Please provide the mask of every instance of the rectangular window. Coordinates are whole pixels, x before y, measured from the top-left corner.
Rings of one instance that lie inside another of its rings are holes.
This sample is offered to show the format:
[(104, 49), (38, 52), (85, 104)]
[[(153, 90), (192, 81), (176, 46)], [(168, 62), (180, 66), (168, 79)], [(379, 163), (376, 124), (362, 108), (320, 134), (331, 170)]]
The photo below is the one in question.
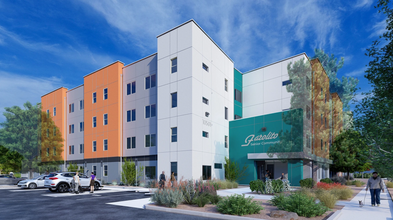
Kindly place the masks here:
[(74, 111), (74, 103), (70, 104), (69, 105), (69, 113), (75, 112)]
[(156, 106), (154, 103), (153, 105), (147, 106), (145, 106), (145, 118), (155, 117), (156, 115)]
[(225, 148), (228, 148), (228, 136), (225, 136), (224, 139), (224, 144)]
[(135, 81), (131, 83), (131, 92), (133, 95), (136, 91), (136, 81)]
[(131, 120), (131, 112), (129, 109), (127, 112), (127, 122), (130, 122)]
[(156, 86), (156, 75), (154, 74), (150, 76), (150, 84), (151, 88), (152, 88)]
[(49, 148), (46, 148), (46, 155), (48, 158), (49, 154)]
[(53, 155), (56, 156), (56, 147), (53, 147)]
[(222, 169), (222, 164), (220, 163), (215, 163), (214, 166), (215, 169)]
[(84, 130), (84, 122), (80, 122), (80, 132), (83, 132)]
[(96, 93), (95, 91), (92, 95), (92, 103), (96, 103)]
[(80, 110), (83, 110), (84, 108), (84, 100), (80, 100)]
[(155, 147), (156, 145), (156, 134), (152, 134), (148, 135), (145, 135), (145, 147)]
[(94, 167), (93, 165), (92, 170), (94, 174), (95, 176), (96, 174), (96, 170), (97, 170), (95, 165)]
[(96, 146), (96, 141), (93, 141), (92, 144), (92, 151), (95, 152), (96, 152), (97, 148), (96, 149), (97, 144)]
[(327, 118), (325, 116), (325, 128), (327, 128)]
[(145, 89), (149, 89), (150, 87), (150, 77), (146, 77), (145, 80)]
[(175, 178), (176, 180), (177, 178), (177, 173), (178, 175), (177, 170), (177, 162), (171, 162), (171, 175), (173, 171)]
[(173, 127), (172, 129), (171, 127), (171, 142), (177, 142), (177, 127)]
[(51, 117), (50, 116), (50, 113), (48, 109), (46, 112), (47, 114), (47, 118)]
[(150, 106), (145, 106), (145, 118), (150, 118)]
[(171, 100), (172, 104), (171, 102), (172, 109), (173, 108), (177, 107), (177, 92), (173, 93), (171, 93)]
[(108, 165), (104, 165), (103, 173), (103, 177), (104, 175), (106, 177), (108, 174)]
[(210, 113), (209, 112), (205, 112), (205, 117), (209, 117)]
[[(69, 147), (69, 153), (70, 155), (72, 151), (71, 150), (71, 144)], [(48, 148), (47, 147), (47, 149), (48, 149)]]
[(209, 100), (207, 98), (203, 97), (202, 98), (203, 103), (208, 105), (209, 104)]
[[(49, 137), (49, 129), (47, 129), (46, 136)], [(71, 133), (71, 130), (70, 131)]]
[(202, 131), (202, 136), (206, 138), (208, 138), (208, 132), (204, 131)]
[(323, 88), (321, 88), (321, 97), (323, 97)]
[(171, 73), (176, 73), (177, 71), (177, 58), (173, 58), (172, 60), (171, 58)]
[(242, 117), (238, 115), (235, 114), (234, 118), (237, 119), (241, 119)]
[(282, 82), (282, 86), (284, 86), (292, 84), (292, 81), (291, 80), (287, 80)]
[(53, 110), (53, 116), (56, 116), (56, 107), (54, 107)]
[(209, 68), (206, 64), (202, 63), (202, 66), (205, 71), (209, 72)]
[(145, 147), (150, 147), (150, 135), (145, 135)]
[(325, 142), (325, 150), (327, 153), (327, 142)]
[(225, 107), (225, 119), (228, 120), (228, 109), (229, 108)]
[(56, 136), (56, 127), (54, 127), (53, 130), (53, 136)]
[(104, 114), (103, 117), (103, 125), (108, 125), (108, 114)]
[(108, 88), (105, 88), (103, 91), (103, 100), (107, 100), (108, 98)]
[(146, 178), (154, 180), (155, 178), (156, 180), (156, 167), (154, 166), (146, 166), (145, 169), (145, 174)]
[(106, 151), (108, 150), (108, 139), (104, 139), (103, 144), (103, 150)]
[(235, 100), (241, 103), (242, 101), (242, 92), (236, 89), (235, 90)]
[(202, 166), (203, 172), (203, 180), (211, 180), (211, 166)]
[(129, 137), (127, 137), (127, 149), (131, 149), (131, 138)]
[(128, 137), (127, 140), (127, 149), (136, 148), (136, 137)]
[(310, 80), (306, 75), (306, 89), (309, 90), (311, 89), (311, 84)]
[(93, 117), (92, 122), (92, 126), (95, 127), (96, 127), (96, 117)]
[(69, 126), (69, 134), (75, 133), (74, 132), (74, 124), (70, 125)]
[(80, 144), (80, 154), (84, 153), (84, 144)]
[(131, 112), (131, 120), (134, 121), (136, 120), (136, 109), (133, 109)]
[(74, 145), (70, 145), (69, 148), (69, 154), (74, 154)]
[(321, 138), (321, 152), (323, 149), (323, 140)]
[(310, 121), (311, 115), (311, 110), (309, 106), (306, 106), (306, 115), (307, 119), (309, 119)]
[(323, 125), (323, 114), (321, 114), (321, 125)]
[(131, 85), (129, 82), (127, 85), (127, 93), (125, 94), (130, 95), (131, 93)]
[(228, 81), (229, 80), (225, 79), (225, 91), (228, 91)]
[(306, 135), (306, 146), (309, 150), (311, 148), (310, 137), (309, 135)]

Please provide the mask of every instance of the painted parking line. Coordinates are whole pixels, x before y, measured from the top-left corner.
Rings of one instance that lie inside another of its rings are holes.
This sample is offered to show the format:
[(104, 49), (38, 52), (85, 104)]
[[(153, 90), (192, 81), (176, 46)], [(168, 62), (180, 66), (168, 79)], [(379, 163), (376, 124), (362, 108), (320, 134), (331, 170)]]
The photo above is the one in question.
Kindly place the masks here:
[(48, 190), (47, 188), (44, 188), (40, 189), (23, 189), (9, 190), (11, 192), (22, 192), (33, 191)]
[(107, 203), (105, 204), (121, 206), (126, 207), (136, 208), (141, 209), (145, 209), (145, 205), (151, 203), (150, 198), (143, 198), (145, 199), (140, 199), (130, 200), (115, 202)]

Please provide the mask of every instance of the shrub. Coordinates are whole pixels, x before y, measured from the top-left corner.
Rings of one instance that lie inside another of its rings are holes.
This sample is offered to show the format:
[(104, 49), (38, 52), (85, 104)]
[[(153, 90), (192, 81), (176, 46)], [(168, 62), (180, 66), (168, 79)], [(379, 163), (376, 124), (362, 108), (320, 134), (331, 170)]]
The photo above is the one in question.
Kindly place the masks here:
[(345, 185), (346, 181), (347, 180), (343, 177), (335, 176), (330, 179), (335, 183), (340, 183), (341, 185)]
[(206, 193), (203, 193), (197, 196), (193, 199), (193, 203), (197, 204), (199, 208), (200, 207), (204, 207), (207, 204), (209, 203), (210, 199), (209, 193), (205, 192)]
[(233, 187), (233, 183), (229, 181), (226, 182), (227, 189), (232, 189)]
[(327, 207), (320, 203), (316, 204), (313, 198), (310, 198), (306, 195), (302, 193), (296, 192), (298, 193), (292, 193), (292, 194), (288, 196), (284, 196), (282, 200), (278, 202), (277, 207), (278, 209), (296, 213), (300, 216), (311, 217), (319, 216), (325, 213), (325, 212), (329, 210)]
[(354, 185), (356, 185), (356, 187), (360, 187), (364, 185), (365, 183), (361, 181), (357, 180), (354, 180), (354, 182), (353, 180), (351, 184)]
[(258, 179), (258, 180), (251, 181), (249, 185), (250, 185), (250, 188), (253, 193), (254, 191), (258, 193), (259, 194), (264, 194), (265, 192), (265, 183), (261, 180)]
[(325, 190), (321, 190), (318, 194), (317, 192), (317, 197), (320, 201), (323, 204), (327, 207), (333, 209), (337, 201), (337, 197), (333, 193), (329, 193), (331, 192)]
[(280, 180), (276, 179), (278, 180), (271, 180), (272, 185), (272, 189), (273, 193), (279, 193), (283, 191), (284, 189), (284, 185), (282, 180)]
[(210, 195), (209, 199), (212, 204), (218, 204), (222, 199), (223, 198), (217, 195)]
[(219, 181), (219, 185), (220, 189), (227, 189), (227, 181)]
[(171, 188), (168, 189), (158, 190), (152, 195), (151, 200), (159, 205), (163, 205), (168, 207), (173, 208), (177, 207), (179, 204), (183, 202), (183, 194), (180, 189), (176, 188), (173, 189)]
[(307, 179), (300, 180), (300, 185), (303, 189), (303, 187), (306, 188), (311, 188), (315, 185), (315, 181), (311, 178), (305, 178)]
[(387, 188), (393, 188), (393, 182), (387, 182), (386, 185)]
[(329, 184), (332, 183), (334, 182), (329, 178), (323, 178), (325, 179), (321, 179), (320, 182), (327, 183)]
[(315, 200), (316, 198), (316, 194), (314, 190), (309, 188), (302, 188), (298, 191), (301, 193), (305, 194), (306, 196)]
[(233, 186), (233, 188), (238, 188), (238, 183), (236, 182), (232, 182)]
[(323, 189), (327, 190), (335, 188), (342, 188), (343, 186), (339, 183), (335, 183), (329, 184), (322, 182), (318, 182), (316, 186), (317, 189)]
[(335, 195), (339, 200), (347, 200), (347, 199), (352, 197), (353, 193), (353, 192), (350, 188), (344, 187), (346, 188), (335, 188), (331, 189), (331, 193)]
[(270, 201), (268, 202), (274, 206), (279, 206), (277, 205), (282, 204), (283, 200), (285, 199), (285, 195), (281, 193), (280, 194), (276, 194), (274, 197), (269, 200)]
[(180, 184), (180, 188), (182, 192), (184, 200), (184, 203), (188, 204), (192, 204), (193, 202), (193, 200), (196, 194), (195, 189), (194, 181), (193, 180), (189, 180), (187, 181), (181, 181)]
[(246, 199), (244, 195), (232, 195), (227, 197), (226, 197), (217, 204), (217, 209), (219, 212), (223, 214), (238, 215), (240, 216), (250, 214), (258, 214), (264, 208), (255, 201), (252, 201), (252, 197), (247, 198)]

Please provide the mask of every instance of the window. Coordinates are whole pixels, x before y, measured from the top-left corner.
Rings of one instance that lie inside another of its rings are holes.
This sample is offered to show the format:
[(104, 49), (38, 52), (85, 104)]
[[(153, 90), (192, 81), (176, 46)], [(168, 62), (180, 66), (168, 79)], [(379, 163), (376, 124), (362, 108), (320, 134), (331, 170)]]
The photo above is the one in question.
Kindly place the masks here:
[(177, 71), (177, 58), (173, 58), (171, 61), (171, 73), (176, 73)]
[(155, 117), (156, 115), (156, 106), (154, 103), (153, 105), (147, 106), (145, 106), (145, 118)]
[(202, 136), (206, 138), (208, 138), (208, 132), (204, 131), (202, 131)]
[(80, 100), (80, 110), (83, 110), (84, 108), (84, 100)]
[(325, 129), (327, 126), (327, 118), (325, 116)]
[(222, 169), (222, 164), (220, 163), (215, 163), (214, 166), (215, 169)]
[(225, 148), (228, 148), (228, 136), (225, 136), (224, 139), (224, 144)]
[(311, 115), (311, 110), (309, 106), (306, 106), (306, 115), (307, 119), (309, 119), (310, 121)]
[(70, 134), (74, 133), (74, 124), (70, 125), (69, 126), (69, 132)]
[(323, 125), (323, 114), (321, 114), (321, 125)]
[(211, 166), (202, 166), (203, 172), (203, 180), (210, 180), (211, 178)]
[(104, 139), (103, 144), (103, 150), (106, 151), (108, 150), (108, 139)]
[(74, 103), (70, 104), (69, 105), (69, 113), (75, 112), (74, 111)]
[(108, 174), (108, 165), (104, 165), (103, 173), (103, 177), (104, 175), (106, 177)]
[(149, 135), (145, 135), (145, 147), (152, 147), (156, 146), (156, 134), (151, 134)]
[(127, 122), (130, 122), (131, 120), (131, 112), (129, 109), (127, 112)]
[(171, 104), (172, 108), (178, 107), (177, 106), (177, 92), (173, 93), (171, 93)]
[(228, 109), (229, 108), (225, 107), (225, 119), (228, 120)]
[(54, 127), (53, 130), (53, 136), (56, 136), (56, 127)]
[(46, 112), (47, 114), (47, 118), (51, 117), (50, 116), (50, 113), (48, 109)]
[(228, 81), (229, 80), (225, 79), (225, 91), (228, 91)]
[(171, 142), (177, 142), (177, 127), (173, 127), (172, 129), (171, 127)]
[(309, 150), (311, 147), (310, 136), (307, 134), (306, 137), (306, 146)]
[(96, 174), (96, 169), (97, 171), (96, 166), (92, 166), (92, 170), (94, 174), (95, 176)]
[(131, 93), (131, 85), (129, 82), (127, 85), (127, 95), (130, 95)]
[(108, 98), (108, 88), (105, 88), (103, 91), (103, 100), (107, 100)]
[(149, 179), (156, 179), (156, 167), (154, 166), (146, 166), (145, 169), (145, 176)]
[(53, 147), (53, 155), (56, 156), (56, 147)]
[(46, 148), (46, 156), (49, 156), (49, 148)]
[(292, 84), (292, 81), (291, 80), (287, 80), (282, 82), (282, 86), (284, 86)]
[(96, 103), (96, 93), (95, 91), (92, 95), (92, 103)]
[(136, 91), (136, 83), (134, 80), (134, 82), (127, 84), (127, 95), (134, 94)]
[(83, 132), (84, 130), (84, 122), (80, 122), (80, 132)]
[(205, 112), (205, 116), (208, 117), (209, 117), (210, 113), (209, 112)]
[(56, 116), (56, 107), (54, 107), (53, 110), (53, 116)]
[(93, 117), (92, 121), (93, 125), (92, 123), (93, 127), (96, 127), (96, 117)]
[(202, 98), (203, 103), (208, 105), (209, 104), (209, 100), (207, 98), (203, 97)]
[(323, 97), (323, 88), (321, 88), (321, 97)]
[(131, 120), (134, 121), (136, 120), (136, 109), (133, 109), (131, 112)]
[(177, 162), (171, 162), (171, 171), (170, 176), (172, 173), (173, 171), (174, 173), (175, 179), (177, 179)]
[(309, 90), (311, 89), (311, 84), (310, 80), (306, 75), (306, 89)]
[(69, 155), (74, 154), (74, 145), (70, 145), (69, 148), (69, 154), (71, 154)]
[(132, 137), (131, 140), (131, 148), (135, 149), (136, 147), (136, 137)]
[(136, 148), (136, 137), (128, 137), (127, 140), (127, 149)]
[(80, 154), (84, 153), (84, 144), (80, 144)]
[(131, 149), (131, 138), (129, 137), (127, 137), (127, 149)]
[(323, 140), (321, 138), (321, 152), (323, 149)]
[(236, 89), (235, 90), (235, 100), (241, 103), (242, 101), (242, 92)]
[(149, 89), (150, 87), (150, 77), (146, 77), (145, 80), (145, 89)]
[(92, 146), (92, 151), (95, 152), (96, 152), (97, 148), (96, 149), (97, 144), (96, 146), (96, 141), (93, 141), (92, 144), (93, 148)]
[(209, 72), (209, 68), (206, 64), (202, 63), (202, 66), (205, 71)]
[(108, 114), (104, 114), (103, 117), (103, 125), (108, 125)]
[(234, 116), (235, 120), (237, 119), (241, 119), (242, 117), (238, 115), (234, 114), (236, 115)]
[(325, 150), (327, 153), (327, 142), (325, 142)]
[(145, 89), (147, 89), (152, 88), (156, 86), (156, 76), (155, 74), (150, 76), (149, 76), (145, 78)]

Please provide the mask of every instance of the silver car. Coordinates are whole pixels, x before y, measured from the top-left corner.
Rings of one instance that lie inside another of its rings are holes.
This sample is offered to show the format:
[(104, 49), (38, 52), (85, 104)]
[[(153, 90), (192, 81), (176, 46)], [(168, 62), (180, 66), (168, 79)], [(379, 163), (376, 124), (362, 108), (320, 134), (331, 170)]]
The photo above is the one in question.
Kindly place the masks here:
[(25, 188), (36, 189), (34, 188), (44, 187), (44, 184), (45, 178), (47, 175), (48, 174), (44, 174), (32, 179), (28, 179), (24, 180), (18, 182), (18, 187)]
[[(59, 193), (67, 192), (70, 187), (73, 176), (77, 173), (73, 172), (65, 172), (61, 173), (52, 173), (50, 174), (45, 178), (44, 187), (48, 188), (51, 192), (61, 192)], [(79, 173), (79, 177), (81, 185), (80, 187), (85, 190), (90, 188), (90, 177), (87, 176)], [(96, 179), (95, 182), (94, 186), (95, 190), (97, 190), (101, 188), (99, 187), (103, 187), (100, 181)]]

